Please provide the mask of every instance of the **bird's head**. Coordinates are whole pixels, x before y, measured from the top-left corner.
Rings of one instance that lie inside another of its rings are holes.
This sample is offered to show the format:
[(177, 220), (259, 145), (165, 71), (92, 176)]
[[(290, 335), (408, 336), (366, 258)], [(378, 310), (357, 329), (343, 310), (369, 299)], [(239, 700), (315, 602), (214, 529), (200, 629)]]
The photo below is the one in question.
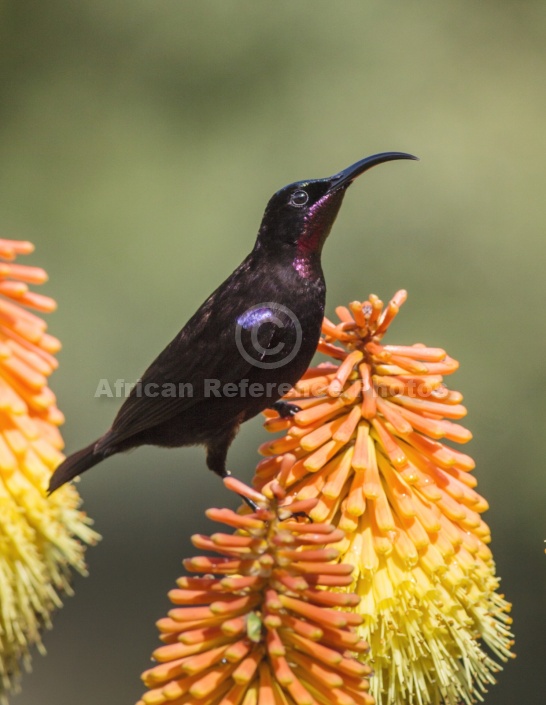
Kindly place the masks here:
[(257, 248), (275, 252), (288, 248), (294, 250), (301, 256), (319, 254), (336, 218), (347, 189), (356, 178), (373, 166), (392, 160), (417, 158), (409, 154), (397, 152), (387, 152), (374, 155), (361, 160), (333, 176), (321, 179), (296, 182), (284, 187), (274, 194), (267, 205), (257, 239)]

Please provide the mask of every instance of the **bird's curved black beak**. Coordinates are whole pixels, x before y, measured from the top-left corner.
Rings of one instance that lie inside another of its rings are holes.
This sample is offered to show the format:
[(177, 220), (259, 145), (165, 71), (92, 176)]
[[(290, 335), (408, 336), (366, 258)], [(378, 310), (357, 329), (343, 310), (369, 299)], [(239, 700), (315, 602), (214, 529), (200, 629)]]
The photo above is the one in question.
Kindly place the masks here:
[(330, 193), (336, 191), (340, 188), (349, 186), (356, 178), (369, 169), (379, 164), (390, 161), (403, 159), (418, 160), (418, 158), (410, 154), (399, 152), (386, 152), (370, 156), (359, 161), (330, 178), (331, 183), (327, 192)]

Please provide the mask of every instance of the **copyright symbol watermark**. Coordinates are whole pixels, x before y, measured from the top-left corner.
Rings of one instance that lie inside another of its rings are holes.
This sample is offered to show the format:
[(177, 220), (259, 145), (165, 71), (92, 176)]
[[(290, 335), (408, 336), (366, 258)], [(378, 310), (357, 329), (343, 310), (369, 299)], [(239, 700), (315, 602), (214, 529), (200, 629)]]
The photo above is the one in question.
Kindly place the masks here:
[(238, 350), (242, 357), (253, 366), (264, 369), (273, 369), (282, 367), (292, 361), (297, 354), (301, 346), (303, 336), (301, 326), (297, 317), (287, 306), (274, 302), (263, 302), (251, 307), (238, 317), (235, 332), (235, 339)]

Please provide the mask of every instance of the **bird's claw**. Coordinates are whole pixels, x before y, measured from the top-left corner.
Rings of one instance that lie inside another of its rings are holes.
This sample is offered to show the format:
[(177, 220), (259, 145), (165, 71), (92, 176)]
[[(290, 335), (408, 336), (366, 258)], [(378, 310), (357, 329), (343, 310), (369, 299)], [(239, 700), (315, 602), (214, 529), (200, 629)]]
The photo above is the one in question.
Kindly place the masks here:
[(270, 407), (278, 413), (281, 418), (290, 418), (292, 417), (301, 410), (300, 407), (295, 404), (287, 402), (282, 400), (279, 400)]
[[(300, 511), (289, 514), (289, 518), (297, 521), (304, 520), (310, 523), (314, 523), (312, 519), (306, 512)], [(261, 509), (260, 505), (259, 505), (249, 498), (243, 495), (239, 495), (244, 502), (250, 507), (253, 512), (256, 512)]]
[(249, 498), (243, 495), (239, 495), (243, 501), (247, 504), (254, 513), (258, 511), (260, 509), (259, 505)]

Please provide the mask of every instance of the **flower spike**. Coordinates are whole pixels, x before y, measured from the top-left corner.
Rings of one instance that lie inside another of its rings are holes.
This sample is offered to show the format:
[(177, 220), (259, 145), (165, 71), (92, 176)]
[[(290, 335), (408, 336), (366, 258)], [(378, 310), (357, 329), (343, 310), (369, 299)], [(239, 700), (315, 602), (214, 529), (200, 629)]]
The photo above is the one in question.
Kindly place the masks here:
[(54, 300), (30, 290), (29, 285), (44, 283), (48, 277), (42, 268), (13, 263), (17, 256), (32, 253), (32, 243), (0, 239), (0, 533), (2, 537), (0, 552), (0, 699), (17, 686), (21, 663), (28, 669), (30, 664), (29, 648), (35, 643), (43, 653), (40, 631), (51, 624), (51, 612), (61, 605), (61, 593), (71, 593), (70, 580), (71, 568), (85, 574), (84, 544), (94, 543), (99, 536), (91, 530), (89, 519), (78, 510), (80, 499), (74, 487), (67, 487), (48, 501), (44, 492), (50, 475), (62, 458), (63, 442), (57, 426), (64, 421), (54, 395), (47, 385), (47, 378), (58, 367), (54, 354), (60, 347), (59, 340), (48, 334), (45, 322), (28, 308), (48, 313), (56, 308)]
[(441, 347), (383, 344), (383, 338), (408, 295), (402, 289), (386, 305), (376, 296), (336, 309), (339, 324), (325, 318), (318, 350), (331, 359), (309, 370), (284, 399), (301, 408), (293, 417), (282, 419), (272, 411), (264, 424), (268, 430), (285, 434), (260, 446), (265, 459), (257, 466), (255, 488), (269, 497), (273, 484), (280, 483), (294, 502), (316, 501), (309, 515), (313, 521), (330, 523), (345, 533), (338, 545), (341, 559), (357, 567), (351, 587), (362, 599), (356, 610), (364, 619), (358, 633), (370, 643), (370, 661), (376, 670), (370, 686), (379, 705), (469, 704), (484, 691), (500, 667), (480, 646), (480, 638), (501, 661), (511, 657), (510, 606), (496, 591), (499, 583), (491, 553), (489, 529), (480, 516), (489, 506), (475, 490), (474, 461), (450, 444), (470, 441), (471, 433), (457, 422), (466, 414), (461, 393), (448, 389), (443, 380), (459, 366)]
[[(340, 590), (351, 582), (351, 566), (335, 562), (338, 552), (330, 546), (344, 536), (336, 527), (321, 523), (312, 524), (294, 519), (294, 506), (288, 503), (285, 492), (278, 483), (271, 483), (268, 498), (232, 478), (226, 478), (225, 485), (259, 505), (254, 513), (240, 514), (227, 509), (208, 509), (207, 516), (212, 520), (235, 528), (236, 532), (193, 536), (193, 545), (220, 555), (188, 559), (184, 563), (186, 570), (205, 574), (198, 577), (181, 577), (169, 596), (175, 607), (157, 624), (164, 644), (153, 653), (157, 664), (141, 676), (148, 689), (137, 705), (160, 705), (173, 702), (224, 705), (267, 703), (274, 705), (372, 705), (374, 701), (368, 693), (370, 668), (355, 659), (354, 654), (365, 655), (369, 647), (354, 631), (363, 619), (349, 609), (359, 602), (358, 596)], [(317, 502), (313, 500), (303, 504), (309, 511)]]

